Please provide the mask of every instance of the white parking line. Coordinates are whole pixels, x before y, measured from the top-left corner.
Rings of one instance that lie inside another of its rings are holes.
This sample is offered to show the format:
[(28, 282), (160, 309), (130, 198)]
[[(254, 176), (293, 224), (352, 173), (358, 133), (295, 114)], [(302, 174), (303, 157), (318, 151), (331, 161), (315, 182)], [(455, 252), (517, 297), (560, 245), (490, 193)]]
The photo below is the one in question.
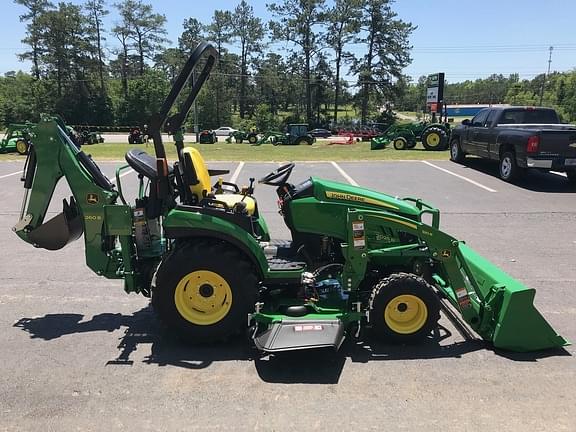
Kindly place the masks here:
[(18, 174), (22, 173), (22, 171), (18, 171), (13, 173), (0, 176), (0, 179), (12, 176)]
[(358, 186), (358, 183), (341, 168), (336, 162), (332, 161), (331, 162), (331, 163), (339, 172), (350, 184), (354, 186)]
[(425, 164), (432, 167), (461, 179), (470, 183), (478, 187), (490, 192), (497, 192), (497, 191), (482, 184), (463, 176), (443, 168), (431, 163), (427, 161), (421, 161)]
[(567, 177), (566, 173), (560, 172), (550, 171), (550, 173), (560, 176)]
[[(121, 174), (120, 174), (119, 178), (122, 178), (134, 172), (134, 170), (133, 169), (129, 169), (129, 170)], [(114, 183), (116, 182), (116, 178), (115, 176), (112, 180), (111, 178), (111, 182)]]
[(231, 179), (230, 180), (231, 183), (236, 183), (237, 180), (241, 171), (245, 164), (245, 162), (241, 161), (232, 175)]

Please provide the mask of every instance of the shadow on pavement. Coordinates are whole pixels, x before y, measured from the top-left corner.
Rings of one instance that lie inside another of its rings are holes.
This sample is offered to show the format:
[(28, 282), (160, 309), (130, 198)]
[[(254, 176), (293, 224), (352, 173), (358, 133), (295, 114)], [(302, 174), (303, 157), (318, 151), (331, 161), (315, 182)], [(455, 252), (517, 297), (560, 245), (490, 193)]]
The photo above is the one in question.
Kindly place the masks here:
[[(576, 185), (570, 183), (565, 177), (550, 173), (533, 170), (528, 170), (527, 174), (524, 178), (513, 185), (517, 187), (535, 192), (558, 193), (576, 193)], [(494, 177), (499, 178), (497, 162), (478, 158), (467, 158), (461, 167), (472, 169)]]
[(233, 338), (224, 343), (207, 345), (187, 345), (176, 338), (163, 328), (156, 319), (150, 307), (146, 307), (130, 315), (104, 313), (97, 315), (88, 321), (83, 321), (83, 314), (49, 314), (42, 317), (21, 319), (13, 325), (29, 333), (31, 338), (49, 341), (67, 335), (102, 331), (111, 332), (125, 327), (124, 333), (120, 338), (117, 357), (108, 361), (107, 365), (132, 365), (131, 355), (142, 345), (151, 345), (151, 354), (144, 359), (144, 363), (161, 366), (174, 366), (189, 369), (205, 369), (215, 362), (230, 361), (253, 361), (258, 374), (263, 381), (277, 383), (301, 383), (334, 384), (338, 382), (346, 360), (361, 363), (386, 360), (395, 361), (426, 359), (459, 358), (469, 353), (485, 349), (491, 350), (498, 355), (514, 361), (533, 361), (550, 356), (571, 355), (565, 350), (556, 350), (537, 353), (511, 353), (492, 349), (489, 344), (479, 340), (469, 340), (447, 344), (440, 344), (452, 334), (442, 326), (422, 344), (410, 346), (387, 345), (372, 341), (368, 342), (347, 340), (338, 352), (327, 350), (301, 351), (264, 355), (251, 348), (245, 337)]

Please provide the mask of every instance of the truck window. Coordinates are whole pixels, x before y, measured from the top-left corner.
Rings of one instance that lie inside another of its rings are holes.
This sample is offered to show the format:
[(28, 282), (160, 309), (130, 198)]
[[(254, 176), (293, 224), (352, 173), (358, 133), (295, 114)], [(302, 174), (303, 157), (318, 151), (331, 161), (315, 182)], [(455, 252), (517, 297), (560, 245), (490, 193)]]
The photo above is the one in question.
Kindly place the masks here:
[(495, 123), (495, 119), (497, 115), (498, 111), (496, 110), (491, 110), (489, 114), (485, 123), (485, 127), (490, 127)]
[(483, 127), (488, 114), (490, 111), (490, 109), (482, 109), (471, 121), (471, 126), (476, 127)]
[(505, 111), (499, 123), (500, 124), (555, 124), (559, 123), (557, 115), (554, 110), (546, 109), (540, 109), (520, 108), (518, 109), (509, 109)]

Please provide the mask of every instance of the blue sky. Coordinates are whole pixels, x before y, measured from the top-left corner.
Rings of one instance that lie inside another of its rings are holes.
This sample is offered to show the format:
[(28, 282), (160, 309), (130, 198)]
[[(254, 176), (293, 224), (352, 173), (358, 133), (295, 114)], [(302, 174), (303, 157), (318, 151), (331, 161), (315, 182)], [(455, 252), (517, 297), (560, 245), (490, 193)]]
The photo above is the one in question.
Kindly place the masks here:
[[(573, 27), (576, 14), (576, 2), (572, 0), (485, 0), (481, 2), (467, 2), (455, 0), (398, 0), (393, 6), (399, 17), (418, 26), (411, 38), (413, 63), (404, 71), (414, 78), (443, 70), (449, 83), (484, 77), (494, 73), (508, 74), (518, 72), (521, 78), (531, 78), (547, 69), (548, 47), (553, 45), (552, 70), (564, 71), (576, 68), (576, 32)], [(192, 16), (208, 23), (215, 9), (232, 9), (239, 1), (212, 0), (208, 2), (177, 0), (148, 0), (157, 12), (165, 14), (167, 18), (168, 37), (175, 45), (182, 30), (182, 23), (185, 18)], [(19, 62), (16, 55), (24, 49), (20, 41), (24, 37), (25, 27), (18, 18), (24, 9), (9, 0), (2, 0), (3, 23), (0, 29), (0, 73), (20, 69), (29, 70), (29, 64)], [(266, 21), (271, 18), (263, 1), (251, 0), (256, 15)], [(107, 19), (107, 29), (117, 20), (113, 12)], [(107, 44), (110, 49), (114, 44), (114, 37), (109, 34)], [(351, 51), (359, 52), (362, 47), (352, 46)], [(279, 49), (284, 44), (273, 44), (272, 49)], [(82, 0), (71, 0), (76, 4), (82, 4)], [(110, 10), (114, 9), (111, 5), (115, 0), (109, 0)]]

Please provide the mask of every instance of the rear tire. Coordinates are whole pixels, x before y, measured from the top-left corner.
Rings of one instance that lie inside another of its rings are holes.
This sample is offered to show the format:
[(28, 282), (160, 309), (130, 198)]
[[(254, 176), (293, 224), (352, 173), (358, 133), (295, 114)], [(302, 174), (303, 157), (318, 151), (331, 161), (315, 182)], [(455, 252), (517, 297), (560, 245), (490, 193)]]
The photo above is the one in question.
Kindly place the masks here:
[(462, 163), (464, 160), (466, 155), (465, 154), (461, 148), (459, 141), (459, 139), (455, 138), (451, 140), (450, 147), (450, 160), (457, 163)]
[(156, 277), (156, 285), (153, 289), (152, 304), (161, 321), (174, 331), (183, 339), (196, 343), (213, 342), (223, 340), (245, 328), (248, 314), (253, 311), (258, 290), (258, 279), (251, 265), (243, 255), (226, 244), (205, 241), (179, 247), (167, 256), (159, 267)]
[(408, 147), (408, 143), (405, 137), (395, 137), (393, 141), (393, 145), (396, 150), (404, 150)]
[(436, 151), (445, 150), (446, 148), (448, 138), (446, 133), (443, 129), (436, 127), (431, 127), (422, 132), (422, 144), (426, 150)]
[(516, 160), (515, 153), (511, 151), (504, 151), (500, 157), (499, 168), (499, 175), (501, 179), (507, 182), (513, 182), (518, 180), (522, 178), (526, 171), (518, 166)]
[(429, 284), (422, 278), (413, 274), (403, 273), (396, 273), (378, 282), (374, 288), (369, 302), (369, 316), (374, 336), (384, 341), (403, 344), (411, 344), (419, 342), (426, 338), (437, 326), (440, 318), (440, 306), (439, 301)]
[(257, 135), (253, 133), (248, 135), (248, 142), (251, 144), (255, 144), (258, 140)]

